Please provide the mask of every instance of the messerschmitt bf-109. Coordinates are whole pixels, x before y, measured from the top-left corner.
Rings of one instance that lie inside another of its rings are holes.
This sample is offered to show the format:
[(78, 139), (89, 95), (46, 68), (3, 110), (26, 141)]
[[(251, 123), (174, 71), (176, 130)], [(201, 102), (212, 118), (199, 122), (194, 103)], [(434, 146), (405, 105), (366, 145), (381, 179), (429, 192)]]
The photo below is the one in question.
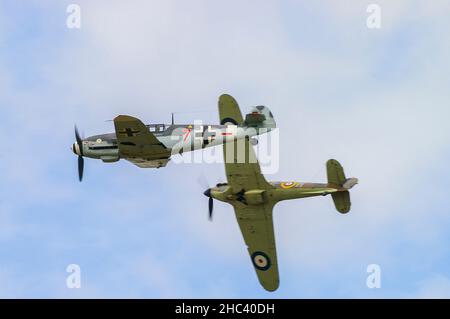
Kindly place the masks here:
[[(93, 136), (83, 139), (75, 126), (75, 133), (76, 141), (71, 148), (78, 157), (78, 165), (79, 181), (83, 179), (84, 163), (84, 157), (101, 160), (106, 163), (110, 163), (125, 159), (142, 168), (158, 168), (166, 166), (172, 155), (219, 145), (227, 142), (255, 136), (269, 131), (275, 128), (276, 124), (272, 113), (266, 106), (256, 106), (246, 116), (245, 120), (239, 123), (233, 121), (234, 114), (230, 114), (231, 118), (224, 118), (220, 125), (209, 125), (193, 124), (183, 125), (175, 124), (172, 117), (172, 124), (156, 124), (146, 125), (138, 119), (127, 115), (119, 115), (114, 119), (115, 133)], [(230, 95), (221, 95), (220, 103), (228, 103), (235, 100)]]
[[(331, 195), (338, 212), (345, 214), (349, 212), (351, 204), (349, 190), (359, 182), (357, 178), (346, 178), (342, 166), (333, 158), (326, 163), (328, 182), (324, 183), (274, 182), (269, 183), (262, 174), (251, 143), (248, 138), (244, 143), (245, 161), (238, 161), (239, 143), (228, 143), (224, 144), (225, 169), (228, 182), (219, 184), (215, 187), (207, 189), (203, 194), (209, 198), (209, 216), (212, 217), (214, 199), (233, 205), (236, 217), (254, 267), (261, 285), (268, 291), (275, 291), (279, 286), (279, 278), (273, 222), (273, 208), (279, 201), (302, 198)], [(239, 125), (245, 122), (234, 99), (221, 99), (219, 106), (220, 119), (224, 123), (230, 121)]]

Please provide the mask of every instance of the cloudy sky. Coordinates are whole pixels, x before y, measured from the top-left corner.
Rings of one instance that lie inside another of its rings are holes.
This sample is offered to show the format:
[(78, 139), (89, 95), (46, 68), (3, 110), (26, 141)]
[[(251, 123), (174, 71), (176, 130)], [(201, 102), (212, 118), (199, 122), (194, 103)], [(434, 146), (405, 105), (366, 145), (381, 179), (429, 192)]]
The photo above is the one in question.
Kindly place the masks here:
[[(449, 214), (450, 160), (450, 79), (449, 2), (445, 0), (422, 1), (408, 0), (375, 1), (381, 8), (381, 29), (369, 29), (366, 24), (369, 1), (199, 1), (86, 1), (76, 1), (81, 8), (81, 29), (66, 28), (67, 6), (73, 1), (0, 1), (0, 192), (0, 297), (111, 297), (115, 298), (204, 297), (249, 298), (450, 297), (450, 218)], [(120, 113), (137, 116), (149, 123), (170, 121), (170, 112), (179, 112), (177, 122), (203, 121), (217, 123), (217, 99), (222, 92), (234, 95), (245, 112), (253, 105), (265, 104), (272, 109), (280, 129), (280, 168), (266, 177), (271, 180), (325, 181), (325, 161), (334, 157), (342, 163), (348, 175), (360, 178), (360, 183), (352, 192), (352, 212), (344, 216), (337, 214), (329, 197), (279, 203), (274, 214), (281, 283), (279, 290), (270, 294), (260, 287), (248, 256), (231, 207), (217, 202), (214, 223), (207, 222), (207, 200), (196, 180), (204, 174), (212, 184), (225, 179), (223, 165), (171, 164), (160, 170), (141, 170), (126, 161), (110, 165), (87, 159), (84, 183), (77, 183), (76, 157), (70, 152), (75, 122), (87, 136), (114, 130), (110, 120)], [(68, 264), (81, 266), (81, 289), (68, 289), (66, 283)], [(370, 263), (381, 267), (381, 289), (369, 289), (366, 284)]]

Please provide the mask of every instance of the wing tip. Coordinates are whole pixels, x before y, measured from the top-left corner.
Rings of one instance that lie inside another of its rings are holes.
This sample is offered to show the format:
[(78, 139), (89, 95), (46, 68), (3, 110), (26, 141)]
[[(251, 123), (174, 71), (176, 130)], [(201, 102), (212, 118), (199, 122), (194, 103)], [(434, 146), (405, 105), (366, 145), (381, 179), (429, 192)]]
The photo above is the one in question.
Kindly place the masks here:
[(114, 121), (131, 121), (138, 120), (137, 118), (127, 115), (119, 115), (114, 118)]
[(279, 280), (275, 280), (277, 281), (269, 281), (271, 282), (263, 281), (260, 282), (264, 289), (269, 292), (275, 292), (279, 287)]
[(221, 95), (220, 94), (219, 101), (221, 103), (226, 102), (230, 102), (230, 101), (236, 104), (237, 104), (237, 102), (235, 98), (229, 94), (225, 93)]

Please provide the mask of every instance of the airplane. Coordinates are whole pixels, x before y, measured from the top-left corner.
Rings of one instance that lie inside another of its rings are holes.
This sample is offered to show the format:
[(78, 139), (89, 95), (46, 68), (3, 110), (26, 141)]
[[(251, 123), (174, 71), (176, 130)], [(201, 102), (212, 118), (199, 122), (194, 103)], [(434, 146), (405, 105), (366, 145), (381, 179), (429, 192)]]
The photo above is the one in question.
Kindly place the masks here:
[[(245, 161), (238, 161), (238, 154), (237, 143), (230, 148), (231, 143), (224, 144), (225, 169), (228, 182), (219, 184), (215, 187), (207, 189), (204, 194), (209, 200), (209, 216), (212, 220), (214, 200), (222, 201), (233, 206), (238, 223), (258, 278), (260, 283), (267, 291), (272, 292), (279, 288), (279, 278), (273, 221), (273, 208), (279, 201), (318, 196), (331, 195), (338, 213), (345, 214), (349, 212), (351, 206), (349, 190), (358, 183), (358, 178), (346, 178), (343, 168), (338, 161), (331, 159), (326, 162), (328, 183), (274, 182), (267, 182), (262, 173), (250, 140), (246, 138), (244, 145)], [(225, 122), (230, 121), (239, 125), (244, 122), (237, 103), (234, 99), (225, 98), (220, 100), (219, 107), (220, 119)], [(227, 152), (232, 152), (232, 156), (228, 157)]]
[[(78, 169), (79, 181), (82, 182), (84, 171), (84, 158), (99, 159), (106, 163), (112, 163), (123, 159), (127, 160), (141, 168), (158, 168), (165, 167), (173, 155), (219, 145), (238, 139), (256, 136), (270, 131), (276, 128), (276, 122), (270, 109), (264, 106), (256, 106), (246, 116), (245, 121), (237, 123), (230, 118), (224, 118), (220, 125), (199, 125), (195, 124), (179, 125), (174, 124), (173, 113), (171, 124), (156, 124), (146, 125), (139, 119), (126, 115), (119, 115), (114, 119), (115, 133), (105, 134), (93, 136), (83, 139), (75, 125), (75, 135), (76, 141), (72, 146), (72, 150), (78, 157)], [(235, 98), (225, 94), (220, 97), (220, 103), (228, 103)], [(257, 139), (251, 139), (252, 143), (257, 143)], [(230, 113), (231, 118), (236, 114)]]

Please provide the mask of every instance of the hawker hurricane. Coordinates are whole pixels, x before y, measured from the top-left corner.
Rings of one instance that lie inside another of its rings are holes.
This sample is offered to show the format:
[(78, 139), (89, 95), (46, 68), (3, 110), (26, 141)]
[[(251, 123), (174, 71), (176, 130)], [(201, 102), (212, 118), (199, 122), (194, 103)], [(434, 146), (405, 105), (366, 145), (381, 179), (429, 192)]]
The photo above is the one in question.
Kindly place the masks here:
[[(209, 217), (212, 218), (214, 200), (218, 200), (232, 205), (255, 271), (262, 286), (269, 291), (275, 291), (279, 286), (279, 276), (273, 222), (273, 207), (281, 201), (318, 196), (331, 196), (338, 212), (342, 214), (349, 213), (351, 204), (349, 190), (359, 182), (357, 178), (346, 178), (344, 171), (339, 162), (333, 159), (328, 160), (326, 164), (328, 183), (282, 182), (268, 182), (262, 174), (252, 145), (248, 137), (242, 143), (227, 143), (223, 145), (225, 162), (225, 169), (228, 182), (219, 184), (215, 187), (207, 189), (203, 194), (209, 198)], [(219, 104), (220, 119), (225, 122), (229, 121), (238, 125), (242, 125), (246, 122), (242, 117), (237, 104), (233, 99), (223, 98)]]

